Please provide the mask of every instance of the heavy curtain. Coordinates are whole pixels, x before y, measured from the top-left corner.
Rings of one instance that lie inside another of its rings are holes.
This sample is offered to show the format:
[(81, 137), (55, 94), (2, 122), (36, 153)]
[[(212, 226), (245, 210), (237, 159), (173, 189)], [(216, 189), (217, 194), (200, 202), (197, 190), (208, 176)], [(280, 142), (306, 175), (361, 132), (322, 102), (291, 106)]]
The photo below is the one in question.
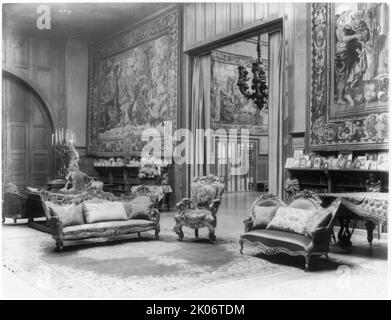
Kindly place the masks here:
[(210, 61), (210, 54), (207, 55), (197, 56), (193, 58), (192, 80), (192, 87), (190, 121), (190, 129), (192, 133), (193, 145), (190, 149), (190, 158), (192, 162), (190, 166), (190, 179), (197, 176), (201, 176), (209, 173), (208, 167), (206, 164), (206, 157), (208, 153), (205, 141), (204, 136), (196, 132), (197, 129), (208, 129), (210, 126), (210, 87), (211, 89), (210, 80), (211, 76)]
[(281, 31), (269, 33), (269, 192), (282, 197), (283, 185), (283, 147), (282, 131), (283, 121), (283, 112), (282, 108), (283, 102), (283, 68), (284, 54), (282, 36)]

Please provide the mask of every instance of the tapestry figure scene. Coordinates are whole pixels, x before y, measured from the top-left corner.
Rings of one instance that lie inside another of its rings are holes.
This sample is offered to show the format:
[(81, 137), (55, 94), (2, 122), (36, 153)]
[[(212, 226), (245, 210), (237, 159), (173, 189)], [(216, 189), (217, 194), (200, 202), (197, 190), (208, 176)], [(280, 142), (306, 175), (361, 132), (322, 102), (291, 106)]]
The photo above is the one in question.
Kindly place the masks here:
[(268, 125), (268, 116), (267, 109), (260, 111), (252, 100), (247, 100), (240, 91), (237, 84), (238, 76), (238, 65), (232, 62), (235, 58), (243, 64), (244, 60), (247, 71), (251, 71), (251, 65), (254, 59), (250, 57), (237, 56), (227, 53), (213, 52), (212, 57), (211, 110), (211, 123), (217, 123), (227, 125), (250, 125), (258, 127)]
[(166, 35), (106, 59), (100, 63), (99, 82), (101, 86), (99, 101), (99, 132), (98, 137), (103, 140), (121, 138), (132, 134), (141, 135), (142, 131), (148, 127), (161, 128), (164, 120), (168, 119), (168, 102), (169, 98), (168, 81), (169, 57), (168, 36)]
[(378, 4), (372, 3), (360, 4), (351, 3), (347, 4), (336, 4), (335, 9), (335, 38), (334, 63), (335, 73), (334, 102), (336, 105), (336, 111), (342, 111), (348, 109), (364, 108), (365, 109), (381, 106), (387, 106), (389, 102), (388, 92), (389, 88), (388, 51), (388, 10), (386, 4)]

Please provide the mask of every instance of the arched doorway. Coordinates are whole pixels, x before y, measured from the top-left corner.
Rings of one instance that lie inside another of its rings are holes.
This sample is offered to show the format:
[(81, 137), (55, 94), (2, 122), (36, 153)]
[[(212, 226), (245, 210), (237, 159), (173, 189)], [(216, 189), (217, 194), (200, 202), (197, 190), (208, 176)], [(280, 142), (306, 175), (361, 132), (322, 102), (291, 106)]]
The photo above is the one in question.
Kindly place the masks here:
[(3, 119), (2, 140), (3, 153), (2, 158), (2, 179), (3, 185), (10, 182), (15, 184), (22, 189), (27, 186), (38, 187), (46, 185), (49, 179), (53, 178), (54, 166), (53, 148), (51, 144), (51, 136), (54, 131), (52, 119), (50, 117), (47, 107), (37, 93), (26, 83), (17, 77), (7, 72), (3, 72), (3, 88), (2, 115)]

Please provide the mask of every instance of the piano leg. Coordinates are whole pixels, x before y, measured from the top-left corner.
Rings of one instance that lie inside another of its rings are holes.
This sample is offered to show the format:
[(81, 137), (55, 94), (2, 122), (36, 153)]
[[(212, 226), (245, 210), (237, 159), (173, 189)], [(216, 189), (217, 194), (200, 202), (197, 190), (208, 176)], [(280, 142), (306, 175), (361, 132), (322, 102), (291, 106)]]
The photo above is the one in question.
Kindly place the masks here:
[(367, 231), (367, 239), (370, 245), (371, 246), (372, 246), (373, 234), (373, 230), (374, 230), (376, 226), (374, 222), (367, 220), (365, 223), (365, 224)]
[(350, 239), (352, 235), (352, 233), (349, 229), (350, 219), (348, 218), (339, 218), (340, 225), (340, 229), (338, 233), (338, 240), (339, 240), (337, 244), (341, 247), (351, 247), (352, 245), (352, 243)]

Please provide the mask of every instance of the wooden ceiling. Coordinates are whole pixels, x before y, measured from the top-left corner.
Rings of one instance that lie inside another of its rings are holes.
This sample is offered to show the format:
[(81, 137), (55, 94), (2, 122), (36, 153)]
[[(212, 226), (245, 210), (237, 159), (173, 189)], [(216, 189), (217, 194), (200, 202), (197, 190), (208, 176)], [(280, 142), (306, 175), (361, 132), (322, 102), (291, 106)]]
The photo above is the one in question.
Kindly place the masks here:
[(44, 3), (50, 7), (51, 19), (51, 30), (39, 30), (36, 26), (36, 21), (39, 15), (36, 10), (40, 4), (26, 3), (3, 4), (3, 29), (15, 28), (34, 33), (56, 36), (64, 36), (82, 39), (90, 41), (99, 41), (129, 26), (133, 25), (151, 15), (172, 5), (172, 3), (142, 3), (138, 2), (124, 3), (102, 3)]

